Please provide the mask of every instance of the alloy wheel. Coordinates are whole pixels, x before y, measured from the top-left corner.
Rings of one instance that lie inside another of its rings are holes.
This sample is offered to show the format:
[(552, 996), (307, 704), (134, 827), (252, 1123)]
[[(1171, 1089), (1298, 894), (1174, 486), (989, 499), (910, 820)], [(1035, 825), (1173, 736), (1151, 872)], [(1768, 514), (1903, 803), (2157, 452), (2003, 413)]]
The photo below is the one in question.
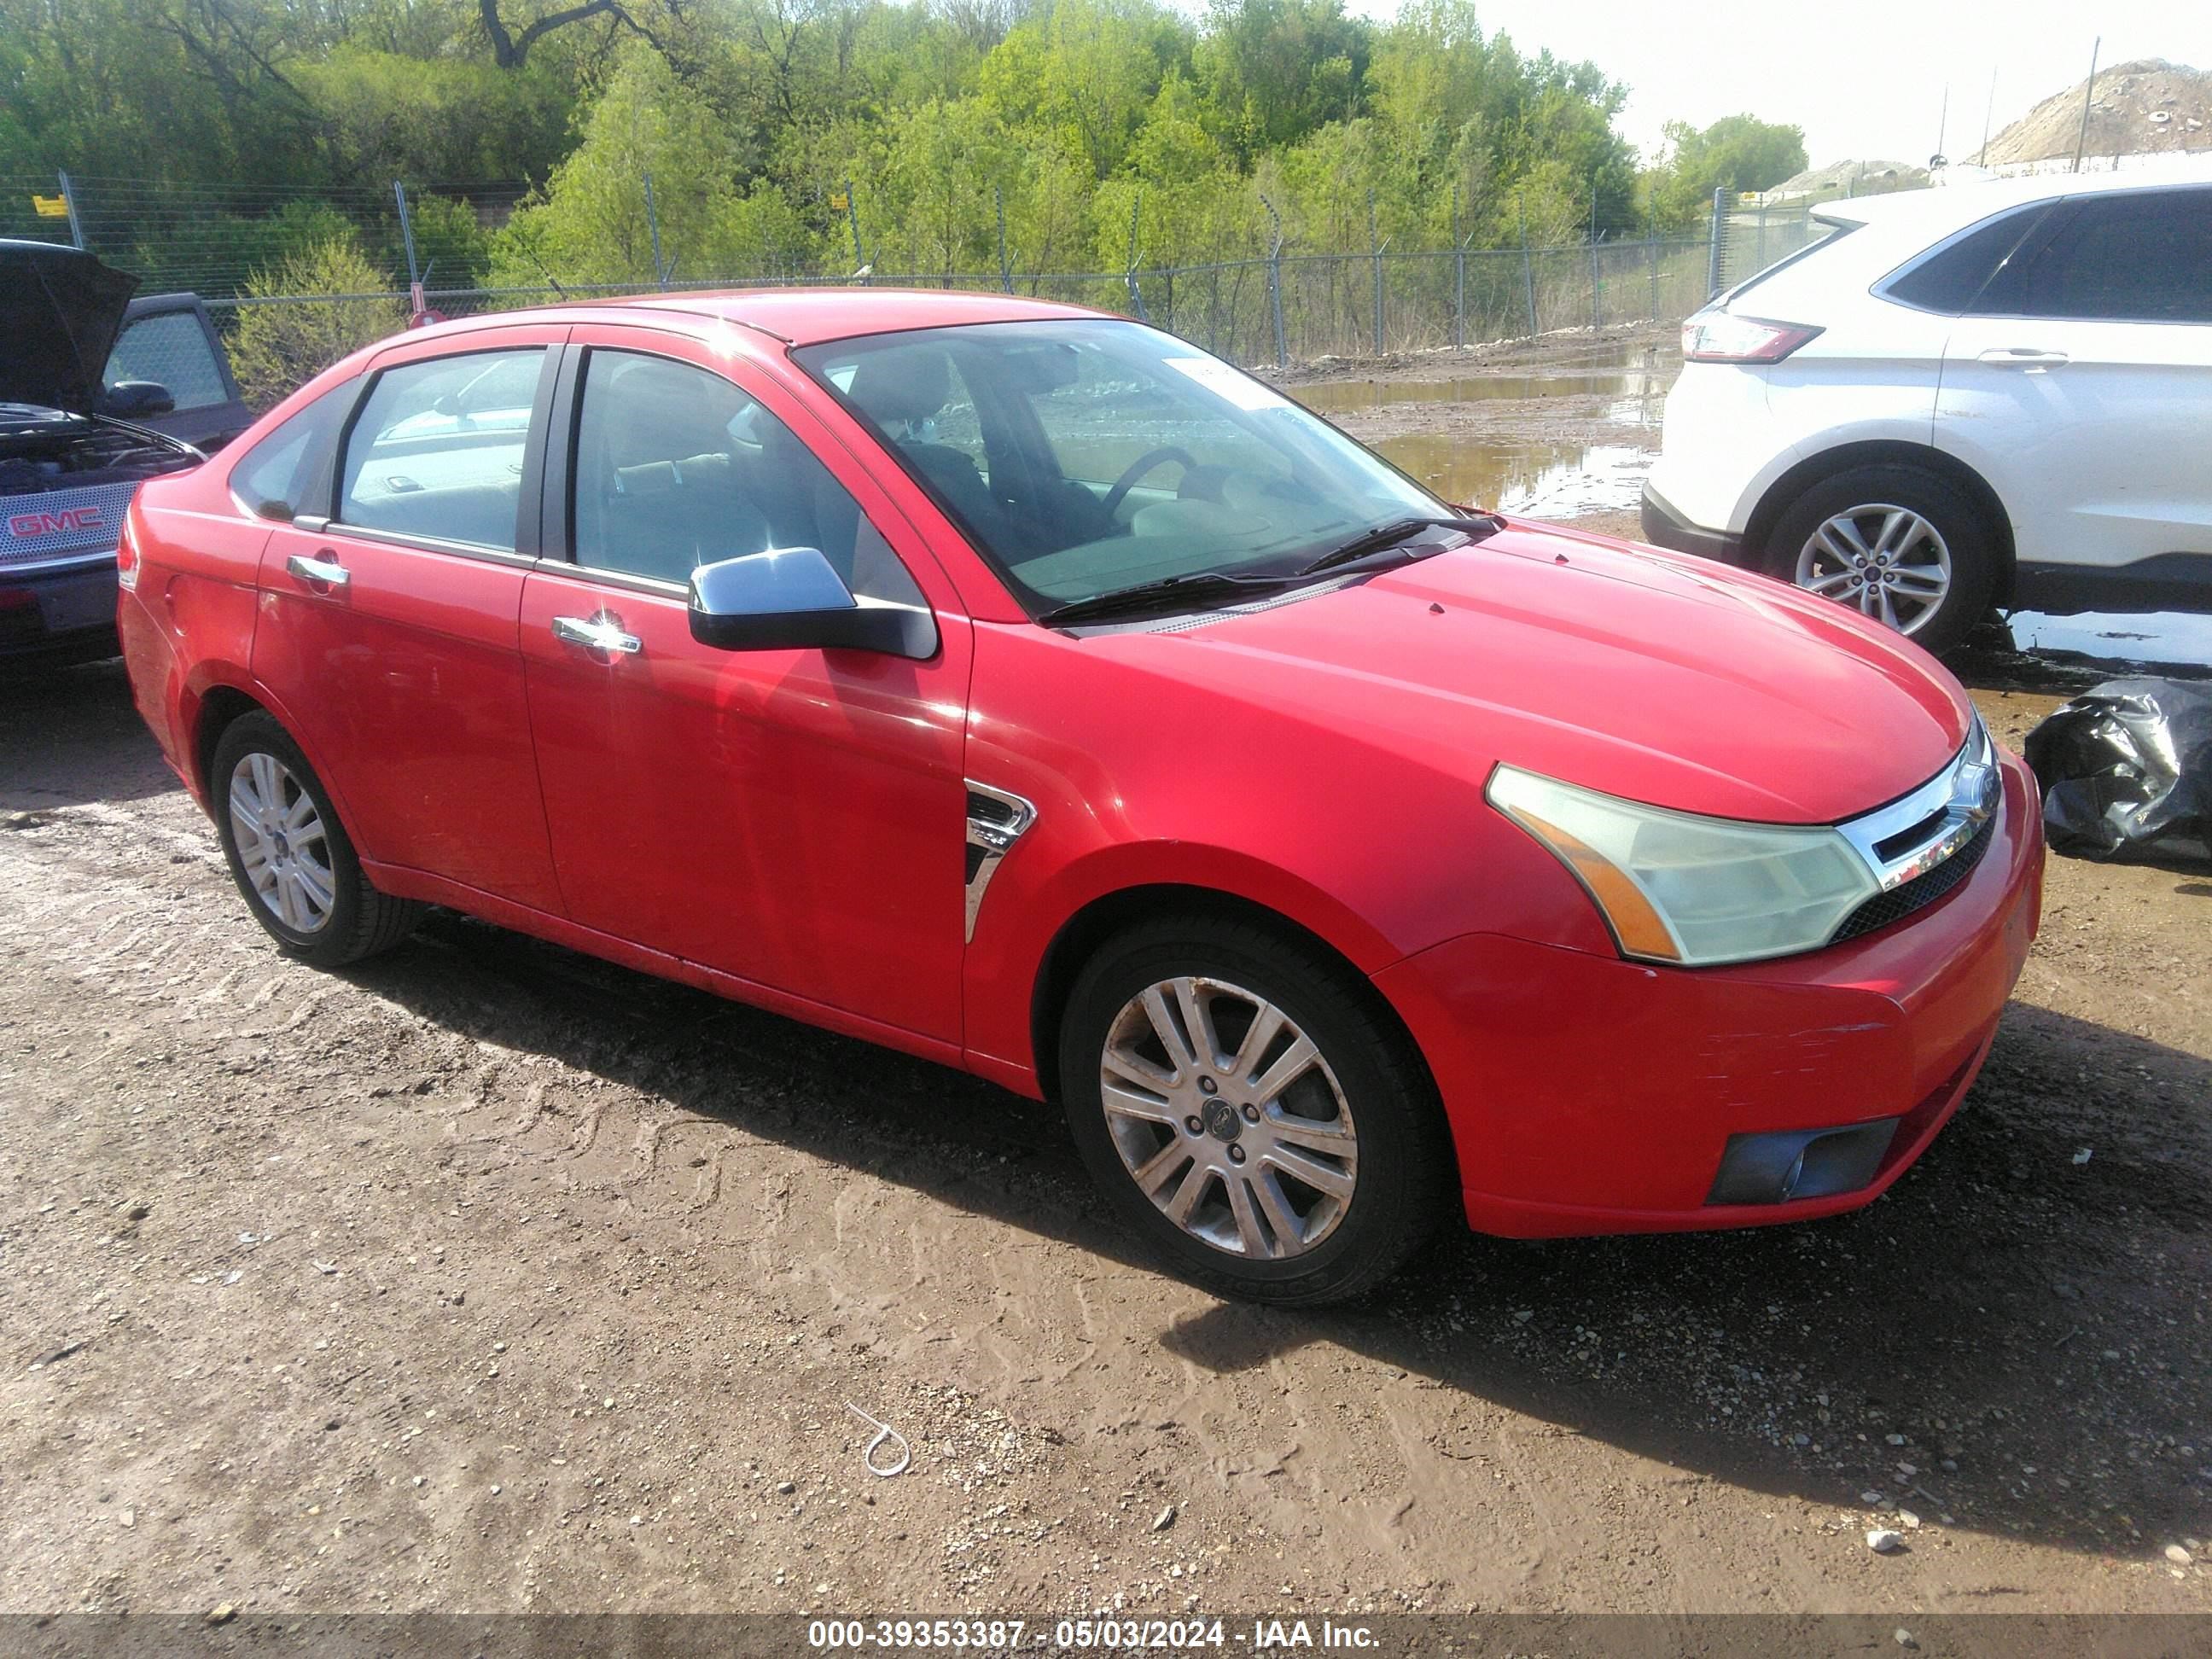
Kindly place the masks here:
[(1159, 1211), (1186, 1234), (1227, 1255), (1261, 1260), (1287, 1260), (1314, 1249), (1337, 1229), (1350, 1206), (1358, 1176), (1358, 1139), (1352, 1111), (1336, 1077), (1316, 1045), (1283, 1010), (1255, 993), (1218, 979), (1185, 975), (1154, 983), (1126, 1002), (1109, 1027), (1100, 1060), (1101, 1100), (1110, 1136), (1131, 1178)]
[(1870, 503), (1832, 515), (1816, 527), (1799, 553), (1795, 574), (1796, 585), (1812, 592), (1855, 606), (1869, 617), (1910, 636), (1935, 617), (1951, 591), (1954, 573), (1949, 548), (1934, 525), (1914, 510), (1891, 503)]
[(325, 825), (313, 798), (280, 758), (256, 750), (242, 756), (230, 775), (228, 812), (243, 871), (256, 896), (285, 927), (299, 935), (313, 935), (329, 924), (337, 890)]

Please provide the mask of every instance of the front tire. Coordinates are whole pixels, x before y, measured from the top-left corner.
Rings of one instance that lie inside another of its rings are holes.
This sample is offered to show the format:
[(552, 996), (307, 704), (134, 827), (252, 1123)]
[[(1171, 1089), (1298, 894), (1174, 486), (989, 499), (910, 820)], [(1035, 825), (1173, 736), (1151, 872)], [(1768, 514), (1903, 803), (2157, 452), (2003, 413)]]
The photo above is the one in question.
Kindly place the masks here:
[(1249, 922), (1193, 917), (1163, 920), (1120, 934), (1099, 949), (1077, 978), (1061, 1027), (1060, 1074), (1069, 1127), (1091, 1175), (1123, 1221), (1184, 1276), (1220, 1295), (1284, 1305), (1316, 1305), (1358, 1297), (1395, 1271), (1436, 1226), (1450, 1188), (1451, 1151), (1432, 1085), (1410, 1042), (1358, 978), (1316, 946)]
[(244, 714), (221, 733), (210, 765), (210, 785), (218, 834), (231, 872), (252, 915), (287, 953), (320, 969), (338, 968), (389, 949), (410, 932), (424, 907), (381, 893), (370, 884), (322, 785), (297, 745), (278, 721), (264, 712)]
[(1953, 483), (1923, 469), (1902, 463), (1853, 467), (1814, 485), (1783, 514), (1764, 550), (1767, 574), (1857, 610), (1940, 655), (1956, 648), (1988, 612), (1996, 589), (2001, 554), (1984, 510)]

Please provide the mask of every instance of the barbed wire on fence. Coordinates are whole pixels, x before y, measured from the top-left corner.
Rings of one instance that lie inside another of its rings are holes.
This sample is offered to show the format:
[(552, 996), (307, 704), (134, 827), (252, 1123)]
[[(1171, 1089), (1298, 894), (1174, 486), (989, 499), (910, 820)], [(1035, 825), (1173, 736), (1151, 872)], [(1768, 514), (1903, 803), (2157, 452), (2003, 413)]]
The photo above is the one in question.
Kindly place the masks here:
[[(77, 241), (141, 278), (142, 291), (197, 291), (230, 333), (246, 313), (269, 308), (413, 301), (448, 317), (638, 292), (865, 285), (1004, 291), (1136, 315), (1218, 356), (1249, 366), (1425, 351), (1586, 329), (1674, 321), (1819, 233), (1807, 208), (1746, 208), (1718, 197), (1705, 235), (1603, 240), (1554, 247), (1314, 250), (1273, 244), (1243, 258), (1108, 270), (1018, 270), (1002, 246), (997, 268), (923, 273), (842, 268), (672, 271), (672, 258), (641, 282), (573, 282), (550, 269), (543, 285), (486, 283), (485, 239), (530, 193), (518, 180), (343, 189), (174, 184), (64, 176), (0, 179), (0, 235)], [(338, 294), (262, 293), (279, 255), (321, 228), (348, 229), (390, 287)], [(640, 200), (651, 222), (653, 197), (641, 178)], [(858, 206), (848, 194), (838, 204), (858, 219)]]

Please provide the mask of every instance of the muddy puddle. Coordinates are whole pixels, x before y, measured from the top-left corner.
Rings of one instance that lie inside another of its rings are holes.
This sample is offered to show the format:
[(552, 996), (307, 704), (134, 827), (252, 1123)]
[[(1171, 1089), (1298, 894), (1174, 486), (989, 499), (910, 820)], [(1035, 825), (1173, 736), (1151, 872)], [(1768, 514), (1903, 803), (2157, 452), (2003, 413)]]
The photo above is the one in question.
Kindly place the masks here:
[(2138, 666), (2153, 671), (2166, 668), (2196, 672), (2191, 678), (2212, 669), (2212, 615), (2168, 612), (2139, 615), (2085, 614), (2057, 617), (2033, 612), (2015, 612), (2008, 620), (2016, 646), (2024, 652), (2078, 658), (2089, 664), (2111, 665), (2115, 672)]
[[(1643, 483), (1657, 456), (1663, 400), (1680, 364), (1671, 349), (1630, 347), (1625, 349), (1599, 348), (1578, 361), (1549, 362), (1530, 371), (1328, 381), (1284, 388), (1289, 395), (1340, 425), (1447, 500), (1548, 520), (1601, 519), (1607, 532), (1631, 535)], [(2212, 616), (2191, 614), (2049, 616), (2021, 611), (2008, 620), (2020, 650), (2057, 661), (2122, 672), (2138, 667), (2212, 672)]]
[(1452, 501), (1555, 519), (1634, 508), (1656, 451), (1663, 397), (1677, 365), (1657, 356), (1636, 351), (1588, 366), (1548, 367), (1540, 372), (1329, 382), (1286, 388), (1300, 403), (1340, 424), (1433, 490)]

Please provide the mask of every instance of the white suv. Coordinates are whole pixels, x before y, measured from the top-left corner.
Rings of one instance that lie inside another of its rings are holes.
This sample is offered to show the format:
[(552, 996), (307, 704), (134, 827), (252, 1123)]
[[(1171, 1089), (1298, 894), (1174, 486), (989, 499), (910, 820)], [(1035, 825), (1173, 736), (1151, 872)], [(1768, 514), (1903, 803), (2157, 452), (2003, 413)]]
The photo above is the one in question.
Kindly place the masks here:
[(2043, 178), (1979, 183), (1832, 204), (1815, 210), (1830, 234), (1720, 297), (1683, 325), (1684, 368), (1666, 403), (1662, 451), (1643, 497), (1642, 525), (1648, 541), (1759, 569), (1857, 607), (1941, 653), (1996, 605), (2048, 611), (2212, 609), (2212, 169)]

